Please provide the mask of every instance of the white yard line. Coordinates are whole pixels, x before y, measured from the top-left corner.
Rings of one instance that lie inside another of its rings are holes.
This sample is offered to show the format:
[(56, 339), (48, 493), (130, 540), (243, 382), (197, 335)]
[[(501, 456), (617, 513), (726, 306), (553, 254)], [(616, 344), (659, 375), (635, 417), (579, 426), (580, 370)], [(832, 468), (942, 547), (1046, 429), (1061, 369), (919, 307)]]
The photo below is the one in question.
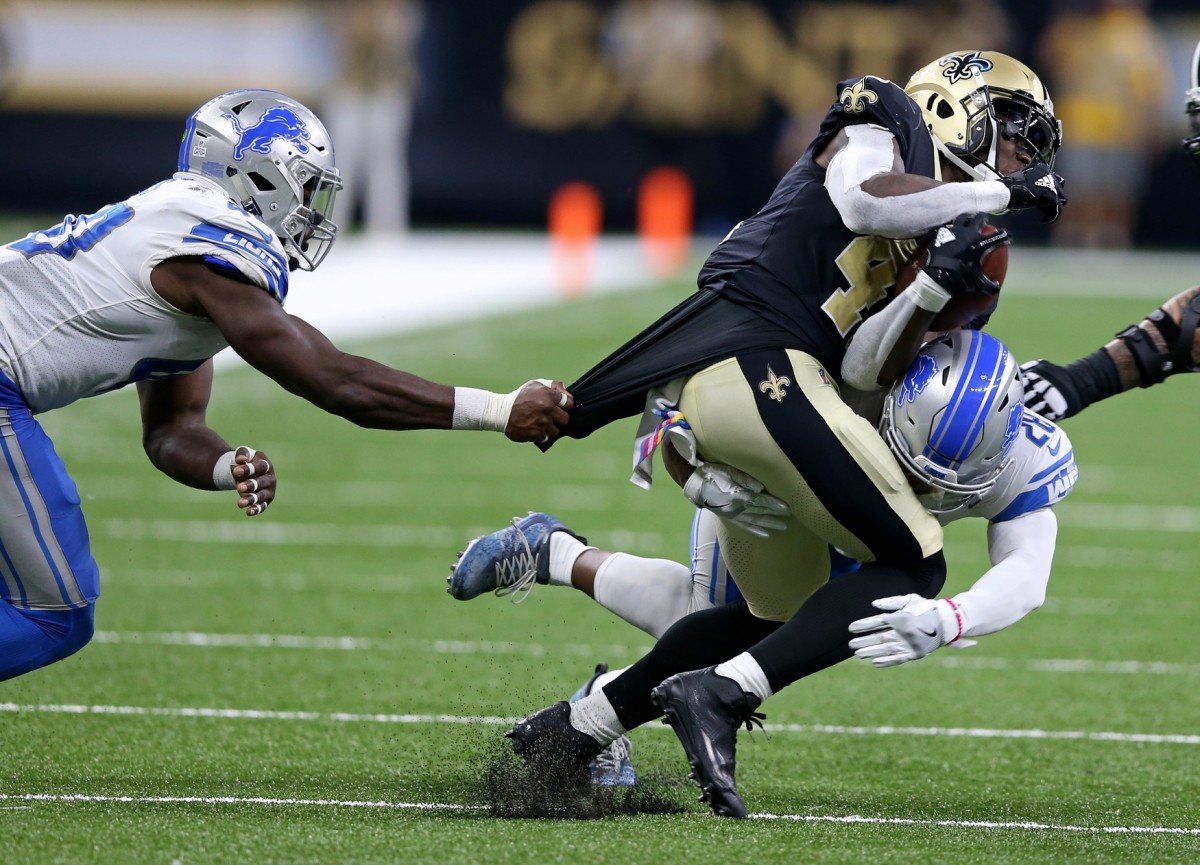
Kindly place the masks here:
[[(563, 655), (590, 657), (640, 655), (649, 649), (647, 644), (611, 644), (604, 646), (574, 643), (549, 645), (533, 642), (445, 640), (381, 640), (367, 637), (185, 632), (138, 632), (96, 631), (92, 642), (113, 645), (165, 645), (204, 648), (253, 648), (334, 651), (378, 651), (401, 652), (420, 651), (438, 654), (485, 655), (528, 655), (532, 657)], [(1013, 659), (963, 656), (941, 653), (926, 663), (954, 669), (1004, 669), (1048, 673), (1200, 676), (1200, 664), (1153, 661), (1098, 661), (1087, 659)]]
[[(494, 716), (468, 716), (433, 714), (386, 714), (269, 710), (196, 707), (154, 707), (74, 704), (21, 704), (0, 702), (0, 712), (87, 715), (198, 718), (230, 720), (300, 721), (415, 725), (438, 724), (485, 725), (492, 726), (509, 725), (517, 719)], [(1200, 735), (1133, 733), (1102, 731), (1062, 731), (1031, 729), (957, 728), (933, 727), (764, 724), (767, 732), (827, 735), (867, 736), (897, 736), (1062, 741), (1079, 741), (1200, 746)], [(661, 725), (649, 725), (646, 729), (667, 730)]]
[[(121, 804), (166, 804), (247, 805), (350, 808), (388, 810), (436, 811), (484, 811), (485, 806), (448, 803), (254, 797), (214, 796), (140, 796), (28, 793), (24, 794), (0, 794), (0, 801)], [(873, 817), (858, 815), (785, 815), (766, 813), (750, 814), (751, 819), (817, 823), (1033, 831), (1107, 834), (1200, 836), (1200, 829), (1187, 827), (1126, 826), (1088, 826), (1022, 821), (938, 820), (928, 819)]]

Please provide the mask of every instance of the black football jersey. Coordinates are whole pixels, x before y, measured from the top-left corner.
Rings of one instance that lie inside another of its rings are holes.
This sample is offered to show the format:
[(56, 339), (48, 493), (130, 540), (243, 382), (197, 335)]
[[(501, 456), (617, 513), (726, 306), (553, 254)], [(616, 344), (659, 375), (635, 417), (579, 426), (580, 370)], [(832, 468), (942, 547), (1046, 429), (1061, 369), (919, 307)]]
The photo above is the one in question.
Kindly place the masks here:
[(698, 285), (753, 311), (759, 316), (787, 331), (795, 339), (789, 346), (811, 354), (837, 375), (849, 336), (861, 321), (889, 301), (902, 258), (897, 242), (855, 234), (845, 227), (825, 188), (825, 170), (813, 158), (844, 126), (868, 123), (884, 127), (897, 138), (906, 172), (934, 177), (936, 153), (920, 109), (901, 87), (887, 80), (869, 76), (839, 83), (838, 96), (822, 123), (817, 137), (778, 185), (762, 211), (738, 224), (711, 254), (698, 275)]

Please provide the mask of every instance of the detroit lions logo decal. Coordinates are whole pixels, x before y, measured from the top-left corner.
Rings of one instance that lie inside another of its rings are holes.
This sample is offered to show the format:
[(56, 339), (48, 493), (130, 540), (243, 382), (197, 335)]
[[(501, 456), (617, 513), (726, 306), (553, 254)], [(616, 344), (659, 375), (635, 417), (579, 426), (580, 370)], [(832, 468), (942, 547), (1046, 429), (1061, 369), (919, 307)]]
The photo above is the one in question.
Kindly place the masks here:
[(294, 145), (299, 153), (306, 154), (310, 149), (307, 143), (311, 136), (305, 124), (288, 108), (276, 106), (266, 110), (256, 124), (243, 129), (235, 115), (227, 113), (223, 117), (230, 121), (239, 137), (233, 155), (235, 160), (241, 160), (247, 150), (268, 155), (271, 144), (278, 140), (286, 141)]
[(929, 355), (919, 354), (914, 362), (915, 368), (906, 375), (901, 384), (896, 400), (896, 406), (902, 406), (907, 402), (912, 403), (937, 373), (937, 362)]
[(953, 83), (970, 79), (974, 74), (990, 71), (993, 67), (993, 63), (989, 60), (980, 56), (980, 52), (975, 51), (947, 57), (940, 61), (943, 76)]
[(860, 113), (866, 108), (867, 104), (878, 102), (878, 97), (876, 93), (865, 89), (865, 79), (861, 79), (853, 85), (845, 88), (839, 95), (839, 99), (842, 103), (847, 113)]

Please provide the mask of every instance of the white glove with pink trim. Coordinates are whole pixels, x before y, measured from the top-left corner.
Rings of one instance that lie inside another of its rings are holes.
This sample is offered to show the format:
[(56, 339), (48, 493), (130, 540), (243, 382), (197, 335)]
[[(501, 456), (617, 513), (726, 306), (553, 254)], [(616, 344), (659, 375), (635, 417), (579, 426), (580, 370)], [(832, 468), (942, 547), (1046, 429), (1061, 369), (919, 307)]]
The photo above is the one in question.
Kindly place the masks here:
[(928, 599), (916, 594), (880, 598), (872, 602), (873, 606), (885, 613), (853, 621), (849, 626), (850, 633), (864, 635), (853, 638), (849, 644), (855, 655), (880, 668), (894, 666), (922, 658), (944, 645), (963, 648), (975, 645), (975, 641), (963, 639), (966, 622), (960, 607), (951, 599)]

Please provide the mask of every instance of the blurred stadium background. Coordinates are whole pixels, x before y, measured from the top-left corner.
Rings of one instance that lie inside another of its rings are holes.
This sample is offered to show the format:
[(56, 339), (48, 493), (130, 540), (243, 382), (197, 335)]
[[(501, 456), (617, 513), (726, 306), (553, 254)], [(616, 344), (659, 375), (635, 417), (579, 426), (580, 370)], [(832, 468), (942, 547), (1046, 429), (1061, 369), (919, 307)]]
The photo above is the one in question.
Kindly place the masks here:
[[(666, 488), (647, 494), (625, 483), (632, 420), (542, 455), (497, 437), (353, 430), (229, 361), (209, 411), (214, 427), (267, 449), (281, 466), (281, 499), (265, 524), (157, 475), (139, 452), (136, 395), (110, 393), (44, 419), (79, 484), (105, 580), (94, 644), (70, 660), (0, 686), (0, 862), (614, 862), (641, 861), (738, 862), (1180, 862), (1197, 861), (1199, 658), (1194, 644), (1197, 509), (1189, 446), (1200, 418), (1188, 379), (1115, 399), (1066, 424), (1081, 463), (1081, 484), (1065, 505), (1048, 605), (1011, 631), (888, 674), (844, 664), (769, 703), (772, 739), (739, 748), (739, 778), (754, 810), (786, 817), (737, 828), (705, 818), (686, 787), (669, 787), (688, 815), (581, 825), (480, 819), (479, 764), (508, 718), (572, 692), (596, 661), (632, 662), (649, 641), (570, 592), (539, 592), (519, 609), (490, 598), (457, 606), (442, 593), (448, 563), (469, 538), (528, 508), (551, 509), (599, 544), (651, 556), (685, 557), (688, 505)], [(1000, 47), (1036, 66), (1064, 112), (1064, 89), (1039, 58), (1070, 54), (1060, 84), (1086, 61), (1105, 106), (1079, 95), (1065, 141), (1091, 153), (1068, 178), (1073, 204), (1088, 195), (1081, 177), (1138, 178), (1119, 185), (1133, 213), (1123, 242), (1054, 235), (1030, 216), (1009, 222), (1017, 241), (995, 331), (1022, 357), (1076, 358), (1199, 278), (1200, 178), (1179, 150), (1188, 64), (1200, 30), (1195, 1), (1137, 3), (488, 0), (301, 2), (0, 0), (0, 156), (8, 168), (0, 215), (6, 237), (118, 200), (172, 172), (184, 117), (208, 96), (239, 86), (279, 88), (328, 117), (346, 86), (340, 28), (356, 7), (393, 37), (396, 100), (413, 106), (404, 153), (378, 148), (374, 159), (407, 162), (412, 201), (399, 225), (372, 229), (359, 209), (338, 216), (349, 228), (319, 272), (297, 276), (288, 307), (361, 353), (438, 380), (505, 390), (535, 373), (572, 377), (692, 288), (697, 260), (740, 218), (758, 209), (844, 78), (868, 72), (897, 79), (951, 47)], [(947, 536), (953, 591), (987, 567), (982, 527), (958, 525)], [(640, 767), (678, 783), (686, 769), (673, 739), (656, 727), (635, 740)]]

